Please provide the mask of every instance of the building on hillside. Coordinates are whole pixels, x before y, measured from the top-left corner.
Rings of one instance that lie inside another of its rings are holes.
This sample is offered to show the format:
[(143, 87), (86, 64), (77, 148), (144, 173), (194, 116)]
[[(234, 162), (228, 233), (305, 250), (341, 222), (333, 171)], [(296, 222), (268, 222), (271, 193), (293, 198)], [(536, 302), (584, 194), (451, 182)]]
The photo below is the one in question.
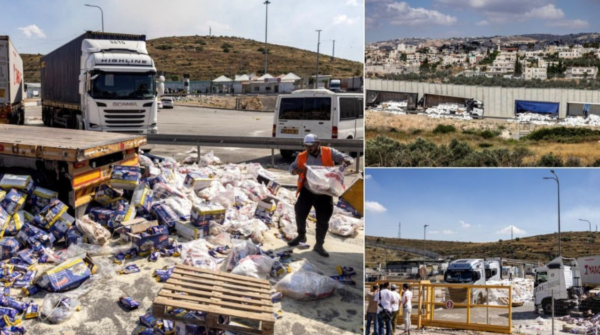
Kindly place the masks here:
[(28, 99), (39, 98), (40, 98), (41, 90), (41, 84), (39, 83), (25, 83), (26, 92), (26, 96)]
[(547, 68), (537, 67), (526, 67), (524, 73), (524, 79), (526, 80), (530, 80), (537, 79), (546, 80), (547, 78)]
[(568, 79), (595, 79), (597, 75), (598, 71), (598, 67), (569, 67), (565, 72), (565, 77)]
[(251, 91), (250, 78), (255, 75), (253, 74), (246, 74), (238, 75), (236, 74), (234, 78), (233, 85), (233, 93), (238, 94), (242, 94), (251, 93)]
[(232, 88), (233, 82), (233, 80), (223, 75), (212, 81), (212, 93), (230, 93), (233, 87)]
[(277, 79), (279, 87), (279, 92), (282, 93), (290, 93), (295, 90), (298, 89), (302, 78), (290, 72), (289, 74), (283, 75), (283, 74), (277, 77)]

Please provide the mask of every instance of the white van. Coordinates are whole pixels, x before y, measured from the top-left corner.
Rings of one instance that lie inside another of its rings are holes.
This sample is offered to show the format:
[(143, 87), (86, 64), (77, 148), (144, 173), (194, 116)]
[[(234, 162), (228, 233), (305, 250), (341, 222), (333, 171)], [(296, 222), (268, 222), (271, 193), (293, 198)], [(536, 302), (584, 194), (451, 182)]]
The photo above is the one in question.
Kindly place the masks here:
[[(275, 109), (273, 129), (272, 136), (282, 138), (301, 138), (310, 133), (316, 134), (321, 139), (364, 139), (364, 95), (360, 93), (337, 93), (324, 89), (311, 89), (309, 90), (298, 90), (286, 95), (279, 95)], [(281, 155), (285, 158), (291, 158), (295, 151), (289, 150), (281, 150)]]

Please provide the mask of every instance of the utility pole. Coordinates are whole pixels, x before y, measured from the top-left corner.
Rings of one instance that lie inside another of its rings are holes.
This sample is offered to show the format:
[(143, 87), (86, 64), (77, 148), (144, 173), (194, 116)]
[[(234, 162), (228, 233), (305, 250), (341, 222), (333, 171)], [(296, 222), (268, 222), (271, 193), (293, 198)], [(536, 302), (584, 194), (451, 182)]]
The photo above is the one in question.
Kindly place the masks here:
[(322, 30), (316, 30), (318, 33), (318, 39), (317, 54), (317, 58), (316, 75), (315, 84), (315, 88), (318, 89), (318, 85), (319, 69), (319, 59), (320, 41), (320, 34)]
[(561, 235), (560, 214), (560, 185), (558, 176), (555, 174), (554, 170), (550, 170), (550, 172), (555, 176), (553, 177), (543, 177), (543, 179), (554, 180), (556, 181), (557, 185), (557, 200), (558, 206), (557, 204), (558, 210), (558, 256), (561, 256)]
[(213, 36), (212, 35), (212, 30), (210, 25), (209, 27), (209, 37)]
[(334, 61), (335, 55), (334, 57), (335, 53), (335, 40), (333, 40), (333, 48), (332, 53), (331, 60)]
[(513, 226), (511, 226), (511, 240), (513, 240)]
[(270, 0), (266, 0), (263, 4), (267, 5), (266, 6), (265, 28), (265, 46), (264, 50), (265, 56), (264, 75), (268, 73), (268, 56), (267, 41), (267, 37), (268, 17), (268, 5), (270, 4)]
[(401, 222), (399, 222), (398, 235), (398, 239), (401, 239)]
[(425, 267), (425, 258), (426, 244), (425, 246), (426, 240), (426, 228), (430, 225), (424, 225), (424, 235), (423, 246), (424, 244), (423, 251), (424, 251), (423, 256), (423, 267)]

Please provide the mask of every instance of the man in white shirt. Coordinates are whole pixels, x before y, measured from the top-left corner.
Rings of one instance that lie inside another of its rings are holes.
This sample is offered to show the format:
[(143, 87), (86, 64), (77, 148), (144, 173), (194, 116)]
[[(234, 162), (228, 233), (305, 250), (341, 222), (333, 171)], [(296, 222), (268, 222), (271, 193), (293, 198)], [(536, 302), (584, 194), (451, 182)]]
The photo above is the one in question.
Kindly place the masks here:
[(408, 284), (404, 283), (402, 289), (403, 291), (402, 300), (403, 316), (405, 328), (405, 333), (408, 335), (410, 335), (411, 320), (412, 300), (413, 295), (410, 289)]
[(398, 318), (400, 301), (401, 299), (400, 295), (398, 292), (398, 288), (395, 284), (391, 284), (391, 293), (393, 296), (392, 313), (391, 326), (392, 330), (392, 334), (396, 334), (397, 318)]
[[(382, 284), (379, 293), (375, 296), (374, 300), (378, 303), (378, 315), (379, 335), (392, 335), (391, 322), (392, 306), (395, 301), (394, 299), (395, 297), (389, 289), (389, 282), (387, 282)], [(384, 331), (384, 326), (385, 328), (385, 334)]]

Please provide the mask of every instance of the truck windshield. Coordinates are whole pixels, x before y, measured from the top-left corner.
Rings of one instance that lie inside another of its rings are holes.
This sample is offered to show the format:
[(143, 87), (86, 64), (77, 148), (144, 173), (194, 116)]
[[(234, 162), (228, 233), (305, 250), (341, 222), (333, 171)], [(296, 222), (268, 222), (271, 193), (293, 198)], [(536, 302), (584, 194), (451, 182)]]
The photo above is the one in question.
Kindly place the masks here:
[(92, 81), (91, 96), (95, 99), (129, 100), (150, 99), (155, 97), (155, 75), (146, 73), (142, 74), (122, 73), (106, 73), (103, 72), (94, 74), (99, 76)]
[(450, 283), (465, 283), (472, 282), (473, 280), (472, 275), (472, 271), (470, 270), (447, 270), (444, 277), (445, 282)]

